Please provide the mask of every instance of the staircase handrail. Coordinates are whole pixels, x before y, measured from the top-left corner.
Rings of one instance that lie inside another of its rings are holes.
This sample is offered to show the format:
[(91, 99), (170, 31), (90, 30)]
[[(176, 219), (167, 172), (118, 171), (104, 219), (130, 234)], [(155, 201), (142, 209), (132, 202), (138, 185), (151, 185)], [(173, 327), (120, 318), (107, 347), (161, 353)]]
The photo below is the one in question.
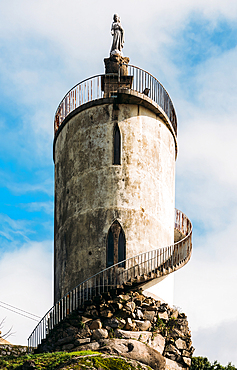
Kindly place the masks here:
[(70, 313), (83, 306), (84, 303), (92, 299), (96, 296), (115, 288), (120, 287), (124, 284), (131, 284), (143, 285), (149, 280), (168, 274), (180, 268), (187, 263), (191, 256), (192, 248), (192, 225), (190, 220), (180, 211), (175, 209), (175, 229), (179, 231), (185, 237), (178, 241), (166, 247), (160, 248), (139, 254), (117, 263), (107, 268), (88, 278), (66, 294), (50, 308), (34, 329), (28, 339), (28, 349), (37, 347), (50, 331), (59, 323), (67, 317)]

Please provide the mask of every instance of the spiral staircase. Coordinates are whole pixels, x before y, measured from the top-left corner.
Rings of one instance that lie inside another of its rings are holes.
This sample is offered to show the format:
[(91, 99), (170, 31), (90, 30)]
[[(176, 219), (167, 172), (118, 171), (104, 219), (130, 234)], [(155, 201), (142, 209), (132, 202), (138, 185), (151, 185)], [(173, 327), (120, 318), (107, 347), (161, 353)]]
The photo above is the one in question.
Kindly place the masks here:
[(192, 247), (192, 225), (189, 219), (180, 211), (176, 209), (175, 212), (174, 237), (175, 242), (169, 246), (143, 253), (128, 259), (103, 270), (83, 282), (62, 297), (44, 316), (37, 325), (27, 340), (29, 349), (36, 348), (53, 328), (74, 311), (81, 308), (87, 303), (93, 300), (94, 298), (112, 290), (128, 288), (132, 290), (143, 286), (153, 280), (155, 284), (163, 277), (179, 269), (187, 263), (191, 257)]

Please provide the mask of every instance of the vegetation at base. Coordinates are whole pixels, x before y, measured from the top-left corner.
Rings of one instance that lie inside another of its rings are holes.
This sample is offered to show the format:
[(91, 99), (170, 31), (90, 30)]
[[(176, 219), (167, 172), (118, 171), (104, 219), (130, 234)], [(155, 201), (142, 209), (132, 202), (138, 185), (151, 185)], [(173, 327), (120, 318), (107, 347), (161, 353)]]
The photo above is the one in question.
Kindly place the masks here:
[(65, 364), (70, 361), (73, 357), (78, 356), (83, 356), (95, 354), (99, 354), (98, 352), (86, 351), (82, 351), (80, 352), (74, 352), (70, 353), (62, 352), (48, 353), (33, 355), (26, 355), (18, 357), (8, 356), (0, 357), (0, 369), (9, 370), (17, 370), (27, 361), (33, 361), (35, 364), (37, 369), (43, 370), (46, 369), (52, 370), (57, 369), (60, 365)]
[(65, 352), (61, 352), (49, 353), (33, 355), (27, 355), (20, 357), (16, 358), (9, 356), (0, 357), (0, 370), (20, 370), (22, 365), (27, 361), (33, 361), (37, 370), (54, 370), (58, 369), (69, 370), (95, 369), (116, 370), (141, 370), (141, 366), (139, 364), (135, 367), (128, 362), (130, 361), (123, 358), (113, 357), (105, 357), (100, 354), (101, 353), (89, 351), (82, 351), (78, 352), (73, 352), (69, 353)]
[(237, 368), (230, 363), (229, 362), (227, 366), (224, 366), (220, 365), (216, 360), (212, 365), (206, 357), (193, 357), (192, 360), (192, 362), (190, 370), (237, 370)]

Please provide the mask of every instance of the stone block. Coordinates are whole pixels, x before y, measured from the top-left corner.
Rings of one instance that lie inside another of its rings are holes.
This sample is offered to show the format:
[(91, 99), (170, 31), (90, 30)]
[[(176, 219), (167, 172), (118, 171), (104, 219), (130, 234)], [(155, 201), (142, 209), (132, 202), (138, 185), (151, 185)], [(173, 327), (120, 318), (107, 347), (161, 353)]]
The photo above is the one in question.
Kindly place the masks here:
[(133, 330), (135, 328), (136, 324), (133, 322), (132, 322), (131, 318), (127, 318), (125, 328), (127, 330)]
[(167, 321), (168, 321), (169, 317), (168, 318), (168, 314), (165, 310), (164, 312), (159, 312), (158, 314), (160, 319)]
[(155, 316), (156, 312), (154, 311), (146, 311), (148, 310), (144, 311), (143, 316), (144, 319), (147, 320), (151, 321), (152, 322)]
[(96, 329), (93, 331), (92, 338), (92, 339), (97, 340), (104, 339), (108, 338), (108, 331), (105, 329)]
[(170, 334), (175, 340), (179, 338), (183, 338), (184, 336), (185, 335), (181, 332), (183, 331), (178, 330), (177, 328), (173, 328), (170, 333)]
[(170, 359), (166, 358), (166, 363), (165, 370), (181, 370), (186, 369), (186, 365), (185, 367), (178, 363)]
[(115, 337), (117, 338), (124, 339), (130, 339), (139, 340), (147, 343), (148, 339), (151, 338), (152, 334), (152, 333), (148, 332), (126, 331), (128, 330), (126, 330), (116, 329), (115, 333)]
[(151, 322), (148, 320), (142, 321), (138, 320), (134, 320), (135, 323), (137, 328), (142, 331), (144, 331), (148, 330), (151, 326)]
[(90, 330), (100, 329), (102, 328), (102, 324), (100, 320), (98, 318), (97, 320), (93, 320), (90, 324), (89, 329), (90, 327)]
[(86, 344), (91, 342), (91, 338), (84, 338), (82, 339), (77, 339), (74, 343), (75, 346), (80, 346), (78, 345)]
[(190, 367), (191, 365), (191, 358), (183, 357), (183, 360), (186, 365)]
[(168, 352), (170, 353), (174, 353), (172, 354), (179, 355), (180, 357), (181, 353), (174, 345), (170, 343), (170, 345), (169, 343), (165, 350), (168, 354)]
[(108, 326), (114, 329), (115, 329), (119, 327), (123, 326), (127, 323), (126, 322), (125, 320), (120, 320), (116, 318), (112, 317), (114, 318), (110, 318), (106, 320), (105, 320), (104, 324), (106, 325), (104, 326)]
[(124, 295), (122, 294), (118, 296), (122, 301), (129, 301), (131, 298), (128, 294)]
[(136, 307), (135, 303), (133, 302), (127, 302), (124, 307), (127, 311), (131, 312), (135, 312), (134, 311)]
[(155, 333), (157, 334), (153, 334), (153, 336), (149, 339), (148, 344), (151, 347), (156, 350), (160, 353), (163, 354), (163, 353), (165, 346), (165, 339), (161, 334)]
[(182, 351), (182, 356), (187, 357), (191, 357), (191, 356), (190, 352), (189, 352), (185, 350)]
[(87, 326), (79, 330), (78, 335), (77, 333), (76, 338), (83, 338), (88, 337), (91, 335), (91, 331), (90, 330)]
[(89, 343), (79, 346), (75, 348), (74, 347), (74, 351), (88, 351), (86, 350), (97, 351), (100, 347), (100, 346), (99, 342), (91, 342), (93, 343)]
[(187, 349), (187, 347), (185, 341), (179, 338), (179, 339), (175, 341), (175, 344), (178, 349), (182, 350)]

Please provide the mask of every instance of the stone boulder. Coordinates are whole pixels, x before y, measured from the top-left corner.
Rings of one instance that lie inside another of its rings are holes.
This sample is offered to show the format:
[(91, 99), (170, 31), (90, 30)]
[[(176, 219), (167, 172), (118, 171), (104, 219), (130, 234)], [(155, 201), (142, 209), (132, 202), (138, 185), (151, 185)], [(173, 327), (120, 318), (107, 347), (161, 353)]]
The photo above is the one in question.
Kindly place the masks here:
[(131, 359), (136, 360), (150, 366), (153, 370), (165, 370), (166, 363), (165, 359), (159, 352), (152, 348), (151, 348), (145, 344), (135, 340), (117, 339), (106, 339), (100, 341), (100, 346), (99, 351), (106, 353), (118, 355)]

